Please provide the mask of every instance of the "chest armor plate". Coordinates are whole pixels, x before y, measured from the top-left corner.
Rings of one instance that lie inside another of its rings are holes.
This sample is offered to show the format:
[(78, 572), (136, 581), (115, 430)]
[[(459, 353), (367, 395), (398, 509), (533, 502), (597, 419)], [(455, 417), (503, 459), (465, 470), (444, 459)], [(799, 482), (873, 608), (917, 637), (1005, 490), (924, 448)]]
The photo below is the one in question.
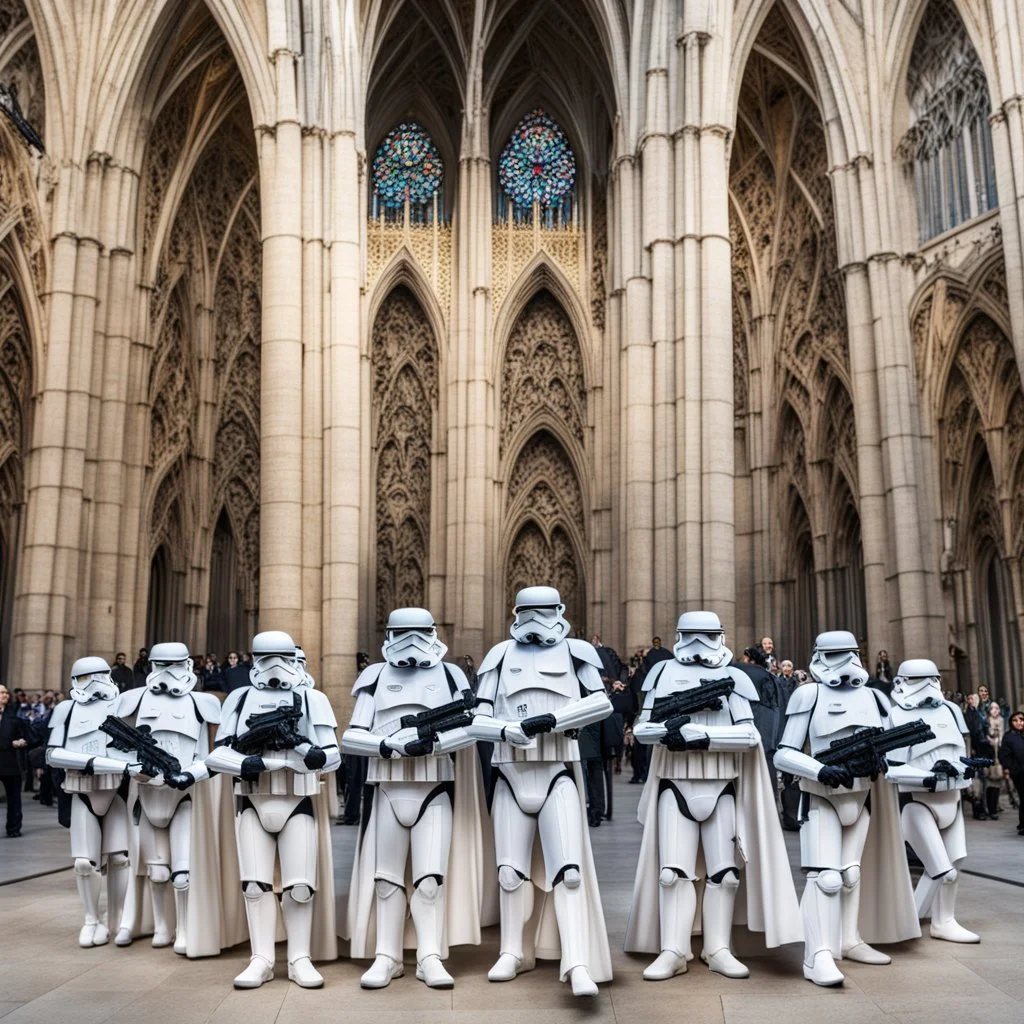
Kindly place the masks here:
[(148, 692), (141, 700), (136, 719), (136, 725), (148, 725), (153, 733), (175, 734), (185, 746), (194, 746), (200, 735), (203, 723), (199, 720), (193, 700), (190, 696), (175, 697), (168, 695)]
[(509, 648), (502, 662), (499, 691), (511, 696), (526, 690), (537, 690), (546, 691), (567, 698), (579, 697), (579, 685), (574, 669), (568, 644), (562, 642), (554, 647), (543, 647), (516, 643)]
[(819, 687), (817, 700), (812, 716), (810, 727), (810, 740), (812, 753), (816, 753), (827, 747), (829, 743), (858, 729), (883, 725), (882, 717), (874, 694), (866, 687), (836, 689), (823, 684), (815, 684)]
[(91, 756), (104, 756), (107, 752), (108, 736), (98, 728), (101, 723), (116, 710), (116, 701), (94, 701), (87, 704), (75, 703), (69, 712), (66, 749)]
[(951, 711), (946, 706), (908, 709), (893, 705), (890, 716), (892, 726), (903, 725), (921, 718), (936, 737), (906, 749), (908, 762), (916, 767), (930, 768), (937, 759), (946, 759), (957, 765), (959, 757), (965, 755), (966, 751), (964, 740)]
[[(704, 666), (686, 665), (674, 661), (666, 665), (655, 685), (655, 700), (661, 699), (701, 686), (701, 679), (717, 678), (723, 674), (720, 669), (710, 669)], [(727, 726), (734, 723), (728, 700), (723, 700), (723, 706), (720, 710), (699, 712), (690, 716), (692, 725), (702, 725)]]
[(242, 702), (238, 718), (237, 735), (243, 735), (248, 732), (247, 719), (256, 714), (262, 714), (282, 707), (289, 708), (293, 705), (295, 695), (299, 696), (303, 713), (296, 726), (298, 733), (310, 738), (313, 734), (306, 712), (306, 706), (300, 691), (288, 690), (258, 690), (253, 687)]
[(378, 679), (374, 694), (375, 709), (373, 731), (389, 736), (400, 729), (400, 719), (406, 715), (415, 714), (451, 703), (456, 698), (451, 693), (446, 672), (441, 664), (425, 669), (403, 669), (388, 665), (382, 671)]

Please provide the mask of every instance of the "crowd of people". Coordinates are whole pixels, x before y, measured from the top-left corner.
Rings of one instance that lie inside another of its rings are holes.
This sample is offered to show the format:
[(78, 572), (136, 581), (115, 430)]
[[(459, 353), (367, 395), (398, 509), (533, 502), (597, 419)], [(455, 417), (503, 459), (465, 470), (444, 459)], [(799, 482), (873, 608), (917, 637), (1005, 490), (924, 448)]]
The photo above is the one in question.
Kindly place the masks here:
[[(625, 662), (596, 635), (590, 637), (603, 663), (602, 676), (615, 712), (609, 718), (582, 729), (579, 739), (587, 790), (588, 817), (593, 828), (613, 817), (613, 776), (628, 770), (630, 785), (646, 782), (649, 748), (633, 740), (632, 727), (642, 704), (643, 682), (656, 662), (672, 658), (672, 651), (655, 635), (649, 647), (637, 647)], [(980, 683), (976, 692), (945, 691), (943, 695), (961, 708), (970, 733), (973, 755), (993, 759), (993, 767), (980, 774), (975, 788), (970, 792), (972, 815), (977, 821), (996, 820), (1006, 807), (1019, 811), (1018, 834), (1024, 836), (1024, 807), (1019, 796), (1024, 786), (1024, 710), (1012, 712), (1006, 697), (996, 698), (988, 686)], [(54, 806), (58, 795), (44, 760), (44, 748), (50, 714), (66, 694), (61, 690), (30, 691), (0, 687), (0, 779), (7, 801), (7, 836), (14, 838), (21, 834), (23, 791), (45, 806)], [(779, 778), (771, 761), (785, 723), (785, 707), (794, 689), (810, 677), (790, 659), (777, 657), (773, 637), (766, 635), (743, 651), (735, 664), (751, 678), (761, 699), (753, 709), (771, 777), (779, 796), (784, 828), (799, 829), (799, 791), (796, 780), (784, 774)], [(226, 694), (248, 683), (251, 659), (247, 652), (230, 651), (222, 661), (215, 652), (196, 658), (195, 671), (202, 689)], [(348, 758), (339, 778), (344, 802), (338, 823), (354, 826), (360, 819), (366, 768), (362, 758)], [(147, 648), (140, 648), (131, 667), (124, 652), (115, 654), (111, 676), (121, 692), (144, 686), (151, 667)], [(889, 694), (895, 672), (887, 651), (880, 650), (870, 685)], [(475, 689), (476, 668), (473, 656), (463, 655), (457, 662)], [(370, 662), (362, 651), (357, 657), (357, 673)], [(485, 775), (489, 768), (489, 757), (480, 752)]]

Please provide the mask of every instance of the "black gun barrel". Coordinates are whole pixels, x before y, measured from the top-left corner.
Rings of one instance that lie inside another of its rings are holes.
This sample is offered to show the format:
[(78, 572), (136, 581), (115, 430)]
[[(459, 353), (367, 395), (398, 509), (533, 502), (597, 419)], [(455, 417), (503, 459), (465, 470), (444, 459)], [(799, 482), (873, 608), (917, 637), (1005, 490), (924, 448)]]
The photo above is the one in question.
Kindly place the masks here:
[(816, 756), (824, 764), (833, 766), (868, 760), (876, 761), (886, 753), (934, 738), (934, 733), (920, 718), (911, 722), (888, 729), (881, 727), (867, 727), (857, 730), (849, 736), (832, 741), (826, 751)]
[(160, 775), (169, 777), (181, 775), (181, 766), (177, 757), (161, 748), (149, 730), (132, 726), (123, 719), (109, 714), (99, 727), (103, 731), (111, 738), (111, 744), (114, 748), (123, 752), (135, 752), (145, 774), (153, 776)]
[(265, 712), (252, 714), (246, 721), (248, 731), (236, 737), (232, 745), (239, 752), (247, 755), (255, 755), (267, 749), (273, 750), (292, 749), (308, 740), (295, 729), (302, 716), (302, 702), (298, 694), (293, 694), (293, 702), (291, 706), (284, 706)]
[(416, 728), (418, 739), (427, 739), (439, 733), (470, 725), (473, 719), (472, 708), (476, 705), (472, 693), (464, 691), (462, 696), (455, 700), (439, 707), (412, 714), (402, 716), (400, 720), (400, 728)]
[(650, 722), (664, 722), (684, 716), (692, 715), (701, 711), (716, 707), (721, 700), (728, 697), (734, 691), (735, 681), (730, 676), (719, 679), (709, 680), (702, 679), (699, 686), (684, 690), (656, 700), (650, 714)]

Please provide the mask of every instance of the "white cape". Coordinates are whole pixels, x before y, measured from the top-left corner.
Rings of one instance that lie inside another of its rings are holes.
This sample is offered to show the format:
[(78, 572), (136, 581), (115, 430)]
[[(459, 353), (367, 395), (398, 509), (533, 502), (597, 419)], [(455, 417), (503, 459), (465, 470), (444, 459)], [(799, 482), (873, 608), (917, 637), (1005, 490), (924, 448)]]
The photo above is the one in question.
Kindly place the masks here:
[[(741, 871), (741, 881), (733, 923), (743, 925), (752, 931), (763, 932), (768, 948), (804, 941), (800, 911), (765, 759), (759, 744), (740, 758), (740, 773), (736, 781), (736, 842)], [(659, 744), (653, 749), (647, 782), (639, 804), (638, 819), (644, 827), (624, 947), (626, 952), (661, 953), (659, 898), (658, 819), (657, 808), (659, 786), (668, 749)], [(697, 911), (694, 922), (694, 934), (699, 934), (702, 882), (698, 882)], [(701, 850), (698, 862), (698, 873), (703, 874), (703, 854)]]
[[(456, 751), (452, 838), (445, 884), (446, 919), (442, 935), (442, 958), (448, 957), (449, 946), (481, 944), (481, 927), (496, 923), (496, 877), (492, 868), (493, 856), (488, 860), (483, 824), (485, 815), (479, 760), (475, 745)], [(365, 828), (361, 827), (353, 862), (349, 894), (339, 898), (337, 919), (342, 929), (340, 936), (350, 941), (350, 957), (354, 959), (374, 958), (376, 943), (375, 850), (375, 799)], [(407, 917), (403, 941), (404, 948), (415, 948), (417, 944), (412, 920)], [(406, 884), (407, 898), (412, 894), (411, 867), (407, 863)]]

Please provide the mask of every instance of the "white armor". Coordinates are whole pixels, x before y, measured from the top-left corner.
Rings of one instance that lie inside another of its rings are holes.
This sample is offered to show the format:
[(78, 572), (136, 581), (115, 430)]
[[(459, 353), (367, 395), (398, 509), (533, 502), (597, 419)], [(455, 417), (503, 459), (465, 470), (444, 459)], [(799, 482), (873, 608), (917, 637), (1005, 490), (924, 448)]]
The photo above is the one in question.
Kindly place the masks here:
[(364, 988), (383, 988), (403, 973), (402, 957), (406, 899), (405, 876), (410, 854), (413, 894), (408, 903), (417, 935), (417, 977), (431, 987), (449, 988), (455, 983), (442, 964), (441, 945), (445, 913), (445, 884), (452, 838), (454, 766), (450, 754), (475, 742), (465, 727), (448, 729), (421, 741), (414, 727), (401, 727), (401, 718), (445, 707), (472, 694), (462, 670), (440, 661), (447, 649), (438, 639), (433, 618), (427, 609), (397, 609), (389, 615), (383, 652), (387, 662), (370, 666), (360, 674), (353, 691), (356, 701), (351, 722), (341, 740), (345, 752), (370, 758), (367, 782), (375, 785), (373, 854), (376, 913), (376, 959), (360, 980)]
[[(118, 702), (117, 715), (152, 734), (160, 748), (178, 759), (183, 774), (177, 779), (139, 775), (138, 801), (139, 855), (149, 878), (154, 927), (152, 945), (159, 948), (174, 943), (174, 952), (185, 956), (186, 948), (192, 817), (191, 787), (210, 777), (204, 761), (210, 752), (209, 725), (220, 724), (220, 701), (211, 694), (192, 692), (196, 682), (192, 659), (185, 643), (159, 643), (150, 650), (151, 669), (145, 688), (125, 691)], [(122, 921), (115, 941), (122, 947), (132, 942), (132, 922)], [(168, 883), (174, 892), (175, 930), (171, 935), (167, 903)]]
[[(51, 766), (65, 770), (64, 791), (72, 795), (71, 848), (78, 890), (84, 907), (85, 921), (78, 937), (83, 948), (107, 943), (110, 929), (120, 920), (128, 879), (128, 820), (125, 800), (128, 767), (124, 758), (112, 749), (108, 755), (108, 736), (99, 727), (115, 711), (119, 693), (111, 678), (109, 665), (100, 657), (87, 657), (76, 660), (71, 671), (71, 699), (57, 704), (50, 719), (46, 761)], [(99, 912), (101, 873), (107, 875), (107, 925), (100, 921)]]
[[(748, 977), (749, 971), (730, 952), (733, 911), (740, 881), (735, 844), (737, 810), (735, 780), (739, 774), (738, 759), (759, 745), (750, 702), (759, 698), (750, 677), (729, 665), (733, 655), (724, 645), (724, 634), (717, 614), (701, 610), (679, 616), (674, 660), (658, 662), (646, 678), (644, 704), (634, 729), (634, 738), (645, 744), (669, 744), (657, 801), (660, 881), (659, 893), (661, 953), (643, 974), (646, 980), (663, 980), (686, 971), (696, 907), (697, 856), (699, 844), (703, 848), (706, 877), (702, 909), (704, 948), (701, 957), (712, 970), (732, 978)], [(671, 737), (665, 723), (650, 721), (656, 701), (725, 677), (731, 677), (735, 687), (720, 709), (698, 712)]]
[[(567, 638), (569, 628), (557, 589), (530, 586), (517, 594), (512, 639), (495, 646), (485, 657), (478, 672), (477, 713), (471, 730), (476, 738), (494, 742), (493, 763), (497, 776), (492, 809), (500, 890), (501, 946), (499, 959), (487, 976), (493, 981), (509, 980), (533, 966), (523, 955), (523, 930), (532, 910), (531, 852), (538, 828), (544, 858), (546, 881), (552, 888), (562, 952), (562, 969), (576, 995), (594, 995), (598, 992), (589, 971), (584, 900), (583, 843), (590, 840), (582, 825), (579, 794), (567, 763), (579, 761), (578, 743), (570, 732), (609, 716), (612, 709), (600, 677), (601, 661), (590, 643)], [(524, 734), (521, 721), (547, 715), (547, 730), (532, 738)]]
[[(334, 714), (326, 695), (304, 684), (307, 676), (296, 658), (294, 641), (284, 632), (270, 631), (253, 637), (251, 686), (234, 689), (225, 700), (214, 750), (205, 761), (209, 769), (238, 776), (239, 810), (236, 829), (240, 871), (252, 949), (250, 964), (234, 981), (235, 988), (256, 988), (273, 978), (277, 913), (273, 891), (275, 855), (279, 856), (282, 889), (281, 908), (288, 940), (288, 976), (302, 987), (319, 988), (324, 982), (310, 958), (317, 862), (317, 828), (312, 799), (319, 791), (321, 775), (335, 770), (340, 763)], [(293, 748), (279, 749), (264, 748), (259, 754), (245, 755), (234, 747), (249, 730), (252, 717), (281, 709), (300, 709), (295, 731), (307, 739)]]
[[(818, 985), (841, 985), (844, 979), (834, 961), (840, 957), (867, 964), (887, 964), (891, 959), (862, 940), (858, 927), (861, 862), (871, 818), (868, 797), (871, 786), (870, 778), (854, 778), (844, 769), (827, 767), (816, 758), (834, 741), (847, 737), (860, 728), (886, 726), (889, 707), (884, 695), (863, 685), (869, 677), (860, 662), (859, 647), (853, 633), (834, 630), (818, 635), (809, 670), (815, 682), (797, 687), (787, 707), (787, 724), (774, 758), (777, 769), (798, 776), (808, 812), (800, 830), (801, 865), (808, 878), (801, 902), (805, 936), (804, 975)], [(810, 755), (803, 752), (804, 743), (809, 741)]]
[(959, 706), (942, 698), (940, 673), (934, 663), (926, 659), (914, 659), (902, 662), (895, 678), (890, 719), (895, 727), (920, 718), (933, 731), (934, 739), (890, 753), (887, 779), (898, 783), (904, 837), (924, 864), (924, 871), (914, 892), (919, 917), (931, 916), (931, 937), (965, 943), (979, 942), (979, 936), (958, 924), (954, 917), (959, 867), (966, 855), (965, 832), (960, 791), (971, 786), (972, 771), (960, 760), (967, 752), (964, 736), (969, 733)]

